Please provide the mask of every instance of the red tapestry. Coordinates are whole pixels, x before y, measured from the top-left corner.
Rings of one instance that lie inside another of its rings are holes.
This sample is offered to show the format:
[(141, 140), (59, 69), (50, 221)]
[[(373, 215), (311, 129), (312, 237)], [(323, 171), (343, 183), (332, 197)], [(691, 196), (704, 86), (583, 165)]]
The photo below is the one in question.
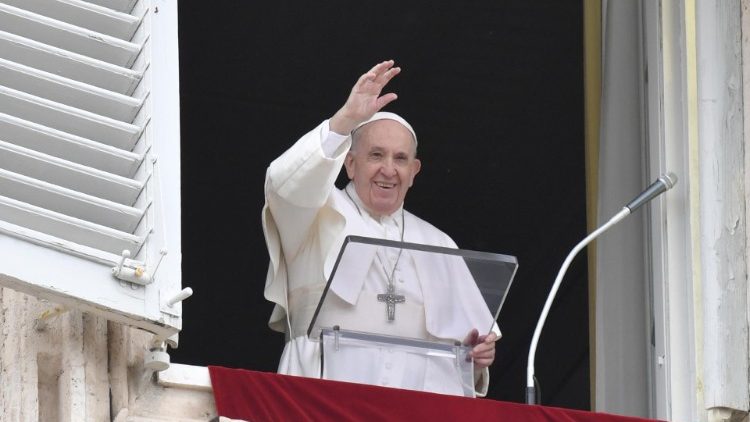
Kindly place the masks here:
[(209, 370), (218, 413), (222, 416), (254, 422), (279, 421), (407, 421), (411, 422), (425, 420), (435, 421), (486, 420), (552, 422), (636, 422), (644, 419), (566, 409), (502, 402), (486, 399), (476, 399), (357, 384), (210, 366)]

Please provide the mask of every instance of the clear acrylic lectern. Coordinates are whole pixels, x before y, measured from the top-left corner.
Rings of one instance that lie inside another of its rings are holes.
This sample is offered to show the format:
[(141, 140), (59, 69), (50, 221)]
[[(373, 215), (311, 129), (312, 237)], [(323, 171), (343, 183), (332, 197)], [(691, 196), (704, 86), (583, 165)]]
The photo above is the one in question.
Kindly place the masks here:
[(468, 354), (471, 349), (461, 342), (474, 327), (483, 335), (492, 330), (518, 266), (516, 258), (512, 256), (355, 236), (348, 236), (344, 242), (308, 330), (309, 339), (321, 342), (321, 378), (474, 397), (474, 378), (473, 363)]

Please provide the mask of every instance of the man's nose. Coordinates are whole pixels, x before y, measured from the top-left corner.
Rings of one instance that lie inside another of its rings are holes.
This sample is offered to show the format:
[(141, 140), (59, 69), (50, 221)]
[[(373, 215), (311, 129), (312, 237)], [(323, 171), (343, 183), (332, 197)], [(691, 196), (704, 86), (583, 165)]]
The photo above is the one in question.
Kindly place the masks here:
[(395, 176), (397, 172), (392, 158), (388, 158), (383, 161), (383, 165), (381, 167), (381, 171), (385, 176), (390, 177)]

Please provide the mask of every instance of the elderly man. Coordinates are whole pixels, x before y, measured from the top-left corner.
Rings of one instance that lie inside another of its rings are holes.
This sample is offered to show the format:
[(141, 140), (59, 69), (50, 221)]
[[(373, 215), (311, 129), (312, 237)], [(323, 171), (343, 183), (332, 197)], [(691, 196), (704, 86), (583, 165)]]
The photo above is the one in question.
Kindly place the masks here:
[[(420, 160), (416, 158), (417, 138), (411, 126), (401, 116), (379, 111), (398, 97), (393, 93), (382, 94), (383, 89), (401, 70), (391, 61), (385, 61), (376, 65), (358, 79), (345, 103), (333, 116), (304, 136), (269, 166), (265, 182), (266, 204), (263, 210), (263, 226), (271, 261), (266, 282), (265, 297), (276, 304), (269, 323), (272, 329), (286, 333), (287, 341), (279, 366), (279, 373), (318, 377), (320, 369), (320, 346), (306, 337), (307, 329), (345, 236), (351, 234), (455, 248), (455, 243), (443, 232), (403, 209), (404, 199), (421, 167)], [(373, 263), (373, 271), (383, 270), (390, 288), (397, 288), (407, 302), (421, 304), (433, 293), (415, 277), (405, 277), (394, 287), (394, 271), (416, 274), (413, 261), (399, 256), (377, 266)], [(464, 343), (473, 346), (471, 353), (474, 359), (477, 394), (484, 395), (488, 384), (487, 367), (494, 361), (496, 333), (480, 335), (476, 329), (469, 331)], [(426, 375), (413, 376), (406, 374), (403, 380), (392, 386), (431, 391), (441, 391), (439, 379)], [(351, 182), (341, 191), (333, 185), (343, 165)], [(426, 317), (429, 332), (431, 319), (429, 313)]]

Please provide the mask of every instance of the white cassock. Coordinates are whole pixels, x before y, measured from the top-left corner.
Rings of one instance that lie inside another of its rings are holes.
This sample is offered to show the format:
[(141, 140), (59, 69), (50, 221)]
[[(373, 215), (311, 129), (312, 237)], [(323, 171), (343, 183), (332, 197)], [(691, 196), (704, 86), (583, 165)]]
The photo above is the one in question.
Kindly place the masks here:
[[(425, 221), (402, 209), (376, 220), (366, 212), (352, 186), (345, 190), (336, 189), (334, 184), (351, 144), (351, 139), (329, 131), (327, 120), (304, 136), (268, 167), (265, 184), (266, 200), (262, 216), (270, 262), (264, 294), (266, 298), (276, 304), (269, 322), (270, 328), (287, 334), (287, 341), (279, 365), (278, 373), (318, 378), (320, 374), (320, 344), (307, 338), (307, 330), (345, 237), (351, 235), (400, 240), (402, 229), (404, 241), (453, 248), (457, 246), (450, 237)], [(381, 262), (373, 261), (361, 283), (349, 291), (339, 292), (345, 301), (355, 304), (363, 297), (373, 297), (378, 293), (384, 293), (388, 273), (398, 261), (393, 279), (397, 292), (406, 296), (406, 303), (421, 310), (423, 331), (433, 338), (463, 340), (468, 325), (482, 330), (493, 318), (475, 287), (467, 289), (449, 285), (424, 285), (424, 280), (437, 280), (424, 272), (429, 271), (407, 252), (399, 259), (383, 255)], [(381, 354), (367, 356), (366, 365), (354, 365), (351, 370), (354, 379), (365, 377), (380, 385), (461, 395), (434, 363), (421, 361), (405, 354)], [(477, 396), (486, 394), (489, 376), (486, 368), (476, 384)]]

